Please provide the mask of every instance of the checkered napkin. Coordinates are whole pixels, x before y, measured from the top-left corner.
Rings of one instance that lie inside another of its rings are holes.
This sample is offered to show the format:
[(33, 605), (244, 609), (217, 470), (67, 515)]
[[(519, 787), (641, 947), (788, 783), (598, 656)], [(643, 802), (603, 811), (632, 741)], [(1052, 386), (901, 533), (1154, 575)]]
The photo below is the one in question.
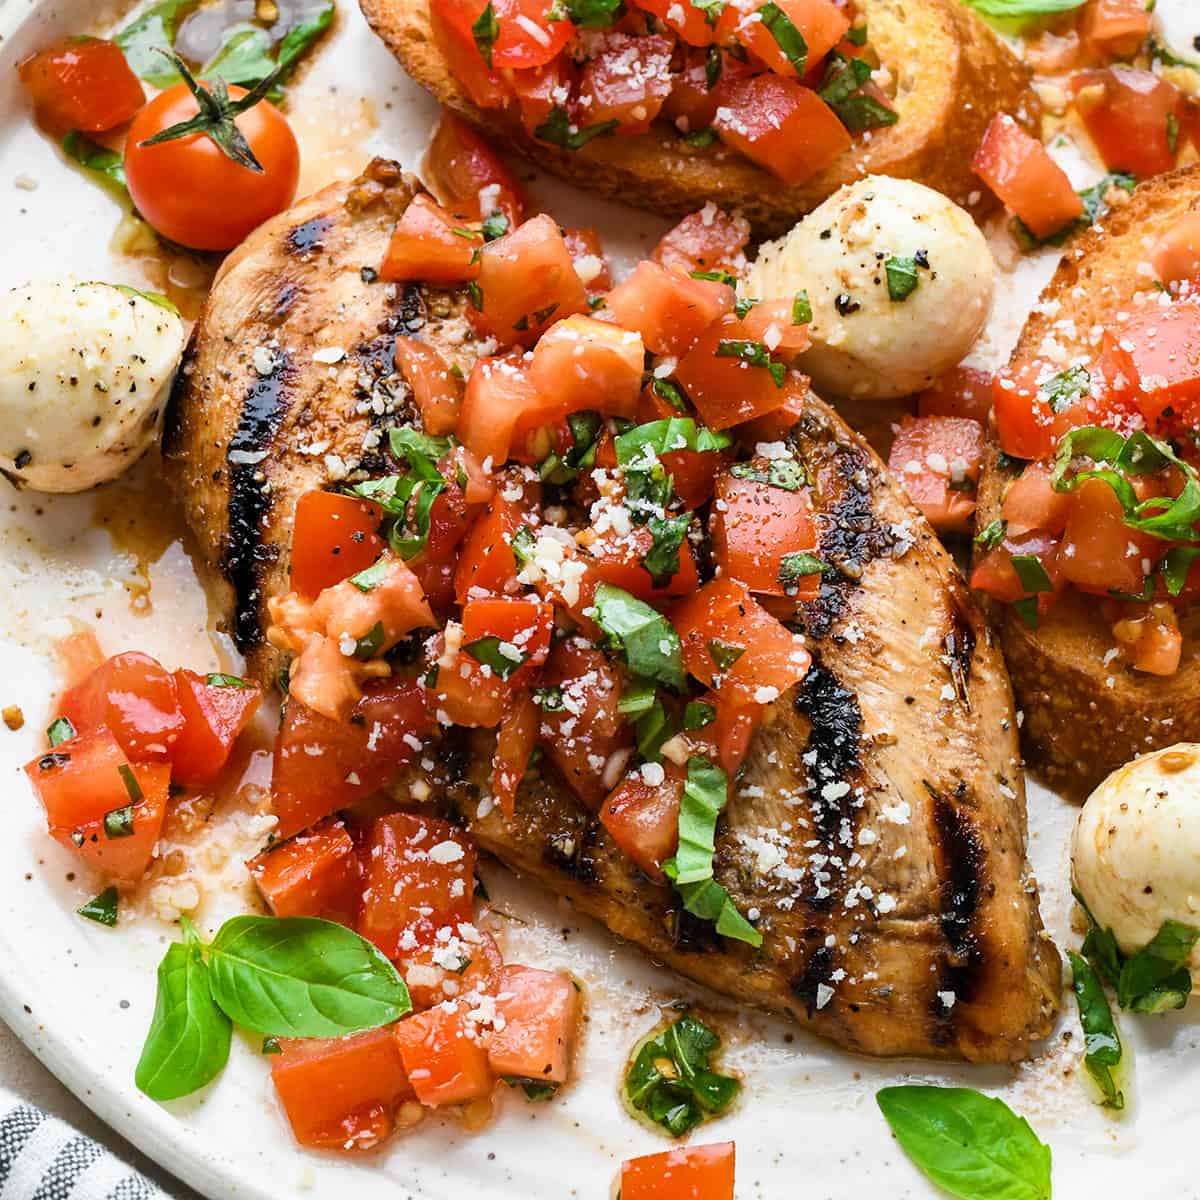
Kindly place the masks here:
[(74, 1128), (0, 1087), (0, 1200), (171, 1200), (163, 1191), (92, 1139), (77, 1132)]

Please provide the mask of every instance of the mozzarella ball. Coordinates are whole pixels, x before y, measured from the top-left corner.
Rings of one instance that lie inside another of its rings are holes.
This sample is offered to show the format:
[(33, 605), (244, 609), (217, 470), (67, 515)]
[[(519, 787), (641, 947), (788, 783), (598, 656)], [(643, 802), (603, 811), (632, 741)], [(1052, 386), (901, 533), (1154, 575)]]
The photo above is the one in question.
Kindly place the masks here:
[[(1137, 759), (1113, 772), (1092, 793), (1078, 817), (1072, 844), (1072, 870), (1075, 886), (1099, 925), (1111, 928), (1122, 950), (1129, 955), (1144, 947), (1157, 933), (1165, 920), (1172, 919), (1193, 925), (1200, 924), (1200, 743), (1181, 743)], [(1200, 968), (1200, 947), (1193, 955), (1193, 965)]]
[(1156, 41), (1175, 58), (1196, 66), (1200, 66), (1200, 7), (1192, 0), (1158, 0), (1153, 9), (1153, 28)]
[(811, 347), (799, 361), (819, 392), (866, 399), (890, 399), (919, 392), (965, 356), (982, 330), (991, 308), (995, 268), (986, 241), (968, 213), (937, 192), (913, 181), (873, 176), (842, 188), (778, 241), (764, 245), (743, 286), (744, 294), (760, 299), (792, 298), (797, 291), (806, 290), (812, 307)]
[(78, 492), (116, 477), (137, 461), (158, 435), (167, 395), (184, 347), (184, 329), (179, 314), (143, 296), (103, 283), (41, 281), (0, 294), (0, 468), (15, 482), (45, 492)]

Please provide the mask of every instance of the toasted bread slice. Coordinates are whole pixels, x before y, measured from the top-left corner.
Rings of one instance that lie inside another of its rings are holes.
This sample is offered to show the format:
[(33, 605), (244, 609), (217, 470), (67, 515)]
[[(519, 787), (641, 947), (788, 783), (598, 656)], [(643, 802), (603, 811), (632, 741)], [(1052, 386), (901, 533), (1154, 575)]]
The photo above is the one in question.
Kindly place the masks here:
[[(1070, 793), (1082, 797), (1109, 772), (1138, 755), (1180, 741), (1200, 740), (1200, 617), (1183, 614), (1184, 650), (1180, 670), (1168, 678), (1137, 672), (1110, 653), (1114, 641), (1093, 597), (1069, 592), (1033, 630), (1026, 626), (1009, 606), (992, 605), (1017, 698), (1024, 713), (1024, 749), (1031, 766)], [(1090, 356), (1099, 331), (1137, 294), (1156, 286), (1147, 268), (1147, 250), (1200, 196), (1200, 166), (1164, 175), (1139, 186), (1131, 198), (1073, 244), (1025, 325), (1012, 362), (1041, 357), (1064, 363)], [(998, 466), (998, 451), (991, 450), (981, 479), (977, 519), (980, 529), (998, 516), (1005, 489), (1016, 475)]]
[(434, 41), (427, 0), (359, 0), (368, 21), (413, 78), (447, 107), (508, 147), (525, 155), (547, 170), (600, 194), (669, 216), (682, 216), (709, 201), (741, 211), (761, 235), (779, 234), (845, 184), (872, 173), (918, 179), (980, 216), (995, 205), (995, 199), (972, 172), (969, 163), (993, 114), (1007, 111), (1031, 129), (1037, 126), (1041, 107), (1029, 84), (1028, 71), (960, 0), (862, 0), (858, 7), (867, 20), (871, 43), (897, 82), (896, 106), (900, 115), (896, 125), (856, 137), (854, 148), (828, 168), (799, 186), (787, 187), (771, 174), (721, 144), (695, 149), (660, 124), (641, 137), (596, 139), (579, 151), (564, 151), (531, 138), (512, 115), (500, 110), (481, 110), (468, 99)]

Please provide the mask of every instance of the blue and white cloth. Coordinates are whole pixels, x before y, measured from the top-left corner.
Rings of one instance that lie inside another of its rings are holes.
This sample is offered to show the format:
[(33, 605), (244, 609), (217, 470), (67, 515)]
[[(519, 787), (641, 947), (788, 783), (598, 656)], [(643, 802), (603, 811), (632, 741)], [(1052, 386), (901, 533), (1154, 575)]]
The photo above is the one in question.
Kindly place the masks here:
[(85, 1136), (66, 1123), (0, 1087), (0, 1200), (171, 1200), (165, 1192), (91, 1138)]

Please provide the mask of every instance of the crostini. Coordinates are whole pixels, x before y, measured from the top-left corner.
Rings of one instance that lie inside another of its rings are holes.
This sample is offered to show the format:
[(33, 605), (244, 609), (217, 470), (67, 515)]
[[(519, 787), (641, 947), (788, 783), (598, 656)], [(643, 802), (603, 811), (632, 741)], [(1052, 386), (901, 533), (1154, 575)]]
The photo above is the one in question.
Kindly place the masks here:
[(1025, 326), (1009, 366), (993, 382), (993, 438), (980, 485), (973, 584), (986, 598), (998, 625), (1018, 702), (1023, 711), (1027, 759), (1057, 785), (1083, 795), (1114, 768), (1147, 751), (1200, 737), (1200, 657), (1194, 599), (1200, 576), (1195, 567), (1200, 496), (1195, 441), (1196, 400), (1200, 397), (1200, 304), (1194, 287), (1200, 262), (1200, 168), (1189, 168), (1143, 183), (1097, 227), (1074, 242)]
[(498, 0), (360, 0), (369, 22), (412, 77), (446, 107), (550, 171), (598, 193), (675, 217), (710, 201), (743, 213), (761, 234), (781, 233), (843, 185), (871, 173), (918, 179), (980, 216), (996, 203), (969, 166), (991, 117), (1004, 111), (1035, 132), (1041, 110), (1026, 69), (966, 6), (955, 0), (861, 0), (854, 14), (828, 0), (649, 1), (628, 8), (618, 0), (560, 0), (548, 20), (544, 7)]

